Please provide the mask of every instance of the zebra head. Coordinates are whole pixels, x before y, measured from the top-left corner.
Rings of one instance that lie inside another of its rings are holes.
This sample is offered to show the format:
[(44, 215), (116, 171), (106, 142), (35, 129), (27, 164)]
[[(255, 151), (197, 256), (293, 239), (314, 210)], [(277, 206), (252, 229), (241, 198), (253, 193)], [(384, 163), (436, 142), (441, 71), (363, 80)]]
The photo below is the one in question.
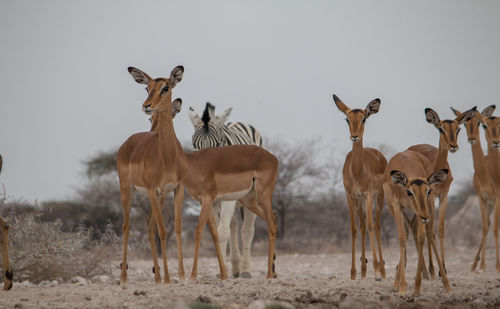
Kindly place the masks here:
[(197, 112), (191, 106), (189, 109), (189, 116), (193, 124), (195, 131), (192, 137), (193, 149), (198, 150), (209, 147), (216, 147), (225, 145), (225, 136), (223, 130), (224, 125), (232, 110), (231, 107), (219, 115), (215, 116), (215, 107), (207, 101), (202, 117), (200, 118)]

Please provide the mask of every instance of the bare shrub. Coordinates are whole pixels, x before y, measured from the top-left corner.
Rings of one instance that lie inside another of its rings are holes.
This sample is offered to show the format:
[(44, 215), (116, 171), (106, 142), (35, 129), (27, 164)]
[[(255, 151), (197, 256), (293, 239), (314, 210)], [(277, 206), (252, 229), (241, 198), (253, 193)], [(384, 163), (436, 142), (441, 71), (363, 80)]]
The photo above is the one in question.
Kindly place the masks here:
[(99, 152), (83, 162), (85, 166), (85, 172), (88, 178), (103, 176), (116, 171), (117, 167), (117, 150), (106, 151)]
[(317, 189), (320, 185), (321, 180), (324, 180), (326, 175), (323, 170), (317, 163), (316, 157), (318, 146), (318, 140), (308, 140), (293, 145), (283, 142), (275, 141), (266, 145), (266, 148), (270, 150), (279, 160), (279, 171), (275, 189), (273, 196), (273, 208), (277, 211), (278, 230), (277, 239), (284, 239), (287, 235), (288, 226), (292, 225), (295, 221), (304, 219), (299, 211), (304, 208), (314, 194), (320, 192)]
[(40, 214), (27, 213), (22, 215), (9, 216), (7, 219), (10, 226), (10, 251), (11, 263), (17, 280), (29, 280), (33, 282), (38, 282), (46, 280), (66, 280), (76, 276), (89, 277), (99, 274), (110, 274), (109, 263), (115, 251), (118, 238), (110, 225), (97, 242), (92, 236), (93, 231), (82, 226), (75, 231), (70, 233), (62, 231), (62, 223), (60, 219), (53, 222), (40, 222)]

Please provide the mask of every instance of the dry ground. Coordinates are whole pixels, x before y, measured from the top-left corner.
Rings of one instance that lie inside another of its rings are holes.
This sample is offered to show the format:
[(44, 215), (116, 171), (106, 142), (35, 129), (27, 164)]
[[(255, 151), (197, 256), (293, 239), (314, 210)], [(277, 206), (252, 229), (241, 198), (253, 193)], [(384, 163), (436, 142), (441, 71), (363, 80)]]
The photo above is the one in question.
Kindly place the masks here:
[[(273, 308), (284, 308), (290, 306), (301, 308), (361, 308), (392, 308), (400, 307), (419, 308), (423, 307), (468, 308), (500, 308), (500, 274), (496, 273), (494, 265), (494, 250), (488, 249), (487, 272), (472, 273), (469, 271), (473, 250), (469, 249), (448, 249), (447, 266), (452, 287), (452, 293), (446, 293), (439, 279), (422, 282), (422, 297), (412, 297), (416, 260), (413, 247), (409, 254), (407, 272), (408, 292), (405, 297), (391, 291), (398, 257), (398, 249), (385, 250), (385, 258), (388, 276), (386, 280), (378, 282), (374, 280), (371, 264), (371, 254), (367, 256), (369, 260), (367, 278), (350, 281), (350, 253), (340, 253), (308, 255), (291, 254), (285, 255), (277, 252), (277, 270), (279, 278), (271, 280), (265, 280), (266, 260), (263, 256), (253, 258), (253, 279), (230, 279), (223, 281), (217, 279), (218, 269), (215, 258), (201, 258), (197, 282), (185, 282), (179, 283), (176, 279), (176, 259), (169, 259), (170, 270), (174, 282), (168, 285), (154, 283), (151, 270), (152, 262), (148, 260), (130, 260), (129, 265), (129, 282), (125, 285), (118, 285), (119, 271), (117, 261), (113, 267), (113, 275), (109, 283), (95, 282), (66, 283), (48, 282), (37, 285), (31, 285), (27, 283), (16, 283), (11, 291), (0, 291), (0, 308), (184, 308), (190, 305), (199, 308), (209, 308), (213, 306), (220, 306), (224, 308), (263, 308), (267, 306)], [(189, 274), (192, 258), (185, 258), (186, 273)], [(360, 272), (358, 263), (358, 277)]]

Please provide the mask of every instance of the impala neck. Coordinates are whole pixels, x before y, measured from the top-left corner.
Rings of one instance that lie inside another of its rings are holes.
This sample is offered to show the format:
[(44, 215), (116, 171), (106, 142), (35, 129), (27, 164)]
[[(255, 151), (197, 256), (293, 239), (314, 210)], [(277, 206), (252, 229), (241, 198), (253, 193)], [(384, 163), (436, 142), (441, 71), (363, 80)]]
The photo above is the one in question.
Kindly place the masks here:
[(495, 174), (499, 169), (500, 171), (500, 164), (497, 163), (500, 162), (500, 151), (491, 147), (490, 146), (488, 142), (488, 152), (487, 156), (488, 160), (487, 161), (489, 171), (491, 174), (489, 175), (495, 175)]
[(441, 134), (440, 135), (438, 153), (435, 164), (434, 170), (438, 170), (447, 168), (448, 146)]
[(353, 143), (352, 152), (352, 158), (351, 169), (352, 173), (356, 176), (362, 176), (364, 168), (364, 157), (363, 142), (363, 138), (361, 137), (360, 141), (356, 143)]
[(171, 111), (166, 110), (158, 113), (158, 119), (159, 146), (159, 154), (164, 164), (164, 165), (175, 164), (177, 157), (179, 153), (177, 147), (177, 140), (174, 129), (173, 124), (173, 120), (171, 115)]
[(478, 136), (475, 143), (471, 145), (473, 160), (473, 165), (475, 173), (482, 183), (484, 179), (486, 181), (485, 177), (487, 173), (487, 167), (485, 158), (483, 150), (481, 144), (480, 139)]

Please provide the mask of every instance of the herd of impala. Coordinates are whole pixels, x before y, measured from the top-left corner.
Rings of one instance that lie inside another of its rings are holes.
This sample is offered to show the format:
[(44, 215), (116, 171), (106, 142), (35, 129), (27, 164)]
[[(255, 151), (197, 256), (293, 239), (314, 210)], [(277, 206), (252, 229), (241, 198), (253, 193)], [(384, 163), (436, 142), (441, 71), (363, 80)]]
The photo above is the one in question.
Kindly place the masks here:
[[(444, 288), (450, 291), (445, 264), (444, 238), (445, 234), (444, 222), (449, 188), (453, 179), (447, 159), (448, 153), (458, 151), (458, 133), (462, 124), (466, 127), (468, 140), (472, 148), (474, 171), (473, 183), (479, 197), (482, 222), (482, 239), (471, 269), (474, 272), (480, 259), (480, 270), (485, 270), (485, 243), (490, 224), (490, 215), (495, 210), (493, 230), (496, 244), (496, 270), (500, 272), (498, 229), (500, 221), (500, 117), (491, 116), (496, 106), (488, 106), (480, 113), (474, 108), (462, 113), (452, 108), (457, 118), (443, 121), (431, 108), (425, 109), (426, 120), (437, 128), (440, 137), (438, 147), (426, 144), (415, 145), (393, 156), (389, 162), (379, 150), (362, 146), (365, 121), (379, 110), (381, 102), (379, 98), (370, 102), (365, 109), (351, 109), (333, 94), (336, 107), (346, 115), (353, 150), (347, 154), (342, 172), (349, 210), (352, 240), (351, 280), (356, 278), (356, 256), (357, 215), (362, 238), (361, 265), (361, 277), (366, 277), (365, 235), (368, 230), (373, 258), (373, 265), (376, 281), (386, 277), (385, 265), (380, 238), (380, 218), (385, 197), (389, 210), (396, 222), (400, 248), (400, 257), (394, 281), (394, 290), (402, 294), (406, 292), (405, 270), (407, 237), (410, 231), (416, 243), (418, 255), (414, 294), (419, 295), (422, 278), (435, 278), (434, 254)], [(227, 278), (224, 255), (219, 244), (216, 222), (211, 206), (220, 201), (236, 201), (265, 220), (268, 227), (268, 264), (267, 279), (276, 277), (274, 248), (277, 229), (276, 218), (272, 208), (272, 197), (278, 173), (278, 158), (262, 148), (254, 145), (240, 145), (206, 148), (190, 154), (184, 152), (174, 130), (173, 119), (181, 109), (182, 99), (172, 100), (172, 90), (182, 79), (184, 68), (178, 65), (172, 71), (169, 78), (152, 78), (137, 68), (129, 67), (128, 71), (137, 83), (146, 85), (148, 96), (141, 109), (147, 114), (153, 114), (151, 131), (133, 134), (123, 143), (118, 152), (117, 163), (124, 217), (123, 228), (124, 245), (120, 282), (127, 282), (127, 249), (132, 192), (138, 191), (148, 195), (151, 205), (151, 212), (147, 220), (153, 257), (155, 282), (161, 282), (160, 268), (158, 264), (154, 238), (157, 230), (161, 241), (164, 283), (170, 282), (166, 254), (166, 230), (162, 216), (161, 208), (168, 193), (174, 191), (175, 228), (178, 250), (178, 275), (181, 280), (185, 278), (182, 253), (181, 222), (184, 189), (202, 206), (195, 234), (194, 262), (190, 278), (196, 279), (198, 253), (201, 237), (207, 222), (216, 250), (222, 280)], [(11, 289), (13, 276), (8, 257), (8, 224), (0, 217), (0, 227), (4, 272), (4, 290)], [(439, 198), (438, 231), (440, 250), (437, 249), (434, 227), (435, 198)], [(479, 125), (484, 128), (488, 151), (485, 156), (480, 143)], [(426, 238), (428, 247), (428, 269), (423, 254)], [(375, 201), (375, 217), (372, 209)], [(3, 162), (0, 155), (0, 170)]]

